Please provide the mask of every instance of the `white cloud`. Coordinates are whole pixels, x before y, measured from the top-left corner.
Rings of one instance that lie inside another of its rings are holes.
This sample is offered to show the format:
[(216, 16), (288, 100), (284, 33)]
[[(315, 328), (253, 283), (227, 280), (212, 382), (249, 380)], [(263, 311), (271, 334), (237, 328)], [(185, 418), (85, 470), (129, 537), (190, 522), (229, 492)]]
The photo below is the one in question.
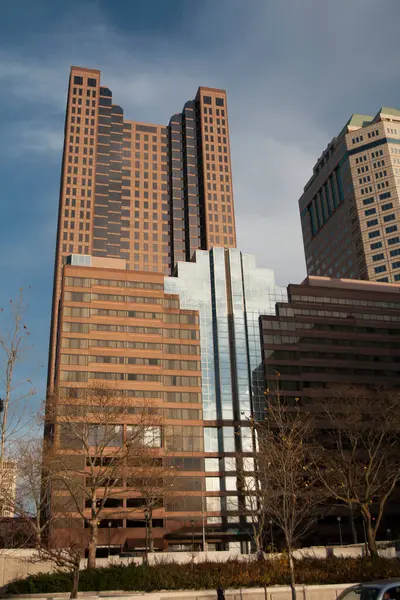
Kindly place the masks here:
[(63, 132), (60, 128), (55, 126), (52, 128), (48, 125), (41, 126), (34, 122), (29, 122), (13, 129), (11, 141), (7, 148), (7, 152), (11, 154), (14, 158), (20, 158), (24, 156), (34, 160), (40, 155), (47, 154), (52, 154), (60, 157), (60, 165), (63, 145)]

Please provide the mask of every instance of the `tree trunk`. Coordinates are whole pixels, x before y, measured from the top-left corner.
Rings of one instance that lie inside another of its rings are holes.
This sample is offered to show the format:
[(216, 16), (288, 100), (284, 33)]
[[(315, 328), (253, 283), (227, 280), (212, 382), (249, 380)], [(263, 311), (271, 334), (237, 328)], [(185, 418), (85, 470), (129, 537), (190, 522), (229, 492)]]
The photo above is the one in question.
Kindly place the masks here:
[(71, 591), (70, 595), (70, 599), (76, 599), (78, 596), (79, 574), (80, 576), (79, 565), (74, 569), (73, 574), (73, 578)]
[(367, 520), (366, 524), (367, 530), (367, 542), (369, 551), (372, 559), (374, 559), (378, 557), (378, 552), (376, 542), (376, 532), (373, 527), (370, 520)]
[(349, 507), (350, 519), (351, 529), (352, 533), (353, 543), (356, 544), (358, 543), (357, 534), (356, 527), (355, 529), (354, 516), (353, 506), (350, 502)]
[(35, 547), (38, 551), (40, 549), (42, 544), (41, 543), (41, 532), (38, 530), (36, 530), (35, 533)]
[(98, 531), (97, 520), (95, 519), (90, 521), (89, 526), (89, 532), (90, 538), (89, 536), (88, 551), (88, 568), (96, 568), (96, 551), (98, 535)]
[(292, 553), (291, 549), (288, 550), (289, 556), (290, 580), (290, 586), (291, 590), (292, 600), (296, 600), (297, 596), (296, 594), (295, 581), (295, 575), (294, 562)]

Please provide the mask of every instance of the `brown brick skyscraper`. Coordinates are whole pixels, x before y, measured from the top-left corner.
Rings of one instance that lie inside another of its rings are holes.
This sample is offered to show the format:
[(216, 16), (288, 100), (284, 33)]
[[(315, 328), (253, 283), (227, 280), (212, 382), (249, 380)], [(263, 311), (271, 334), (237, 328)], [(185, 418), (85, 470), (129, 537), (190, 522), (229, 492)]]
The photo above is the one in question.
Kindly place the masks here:
[(400, 282), (400, 212), (399, 208), (400, 192), (400, 110), (382, 106), (375, 116), (353, 114), (340, 132), (329, 144), (314, 166), (313, 175), (307, 183), (299, 203), (308, 275), (358, 279), (394, 283)]
[(236, 240), (226, 94), (224, 90), (200, 87), (194, 100), (186, 102), (183, 111), (172, 116), (168, 126), (139, 123), (125, 120), (122, 107), (112, 103), (112, 92), (100, 84), (100, 71), (72, 66), (70, 77), (67, 105), (56, 254), (48, 384), (51, 391), (53, 384), (57, 326), (62, 267), (68, 255), (75, 254), (126, 259), (128, 269), (170, 274), (177, 261), (189, 260), (196, 249), (209, 249), (215, 246), (236, 247)]

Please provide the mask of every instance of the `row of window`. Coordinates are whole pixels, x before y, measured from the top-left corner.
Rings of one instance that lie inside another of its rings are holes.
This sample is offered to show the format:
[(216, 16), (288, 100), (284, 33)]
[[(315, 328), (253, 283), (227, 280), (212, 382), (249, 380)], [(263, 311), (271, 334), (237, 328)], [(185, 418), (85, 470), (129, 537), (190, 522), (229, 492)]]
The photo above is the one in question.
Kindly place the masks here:
[[(389, 222), (390, 221), (395, 220), (396, 217), (394, 213), (390, 214), (383, 217), (383, 221), (385, 222)], [(369, 227), (374, 226), (378, 224), (378, 219), (373, 219), (366, 222), (368, 228)], [(376, 211), (374, 208), (374, 212), (376, 213)]]
[(200, 370), (200, 364), (198, 361), (184, 360), (172, 360), (157, 358), (136, 357), (116, 356), (90, 355), (76, 354), (62, 354), (60, 362), (64, 365), (78, 365), (85, 366), (91, 363), (116, 364), (129, 364), (161, 367), (162, 366), (167, 370)]
[[(389, 234), (398, 230), (398, 229), (397, 225), (393, 225), (385, 228), (385, 233)], [(381, 232), (378, 230), (375, 231), (371, 232), (368, 233), (368, 237), (371, 239), (381, 236)], [(396, 240), (396, 242), (393, 241), (391, 242), (388, 239), (388, 243), (393, 243), (397, 243), (397, 238), (392, 238), (392, 240)]]
[[(199, 403), (201, 400), (200, 394), (193, 392), (182, 392), (172, 391), (165, 392), (158, 390), (145, 390), (120, 389), (116, 390), (116, 397), (131, 397), (149, 399), (162, 399), (166, 402), (177, 403)], [(88, 389), (84, 388), (70, 387), (59, 387), (59, 394), (60, 398), (80, 399), (80, 398), (85, 399), (88, 397)]]
[(324, 183), (313, 198), (311, 202), (307, 207), (307, 213), (311, 229), (312, 237), (317, 233), (327, 221), (339, 205), (344, 199), (344, 192), (342, 180), (341, 170), (338, 166), (335, 170)]
[[(214, 97), (215, 101), (215, 105), (220, 107), (224, 106), (224, 99), (220, 97)], [(212, 97), (210, 96), (203, 96), (203, 103), (209, 105), (213, 104), (212, 103)]]
[(125, 318), (149, 319), (152, 320), (163, 320), (163, 313), (148, 312), (140, 311), (129, 311), (106, 309), (98, 309), (94, 308), (90, 309), (85, 307), (72, 307), (66, 306), (64, 309), (64, 316), (71, 317), (89, 318), (91, 316), (109, 316)]
[[(89, 278), (75, 277), (66, 277), (65, 282), (67, 286), (88, 287), (96, 285), (102, 286), (121, 287), (125, 287), (141, 289), (163, 290), (164, 287), (162, 283), (145, 282), (137, 281), (129, 281), (117, 280)], [(177, 304), (179, 301), (170, 299), (169, 301)]]
[(60, 381), (65, 382), (76, 382), (74, 381), (86, 382), (91, 379), (123, 381), (156, 382), (165, 386), (190, 387), (201, 387), (201, 378), (192, 376), (159, 375), (144, 373), (134, 373), (102, 372), (76, 371), (68, 371), (60, 370)]
[[(74, 85), (83, 85), (84, 83), (83, 77), (81, 76), (74, 76)], [(87, 86), (90, 87), (95, 87), (97, 86), (97, 82), (95, 78), (87, 78)]]
[[(375, 273), (387, 272), (387, 266), (385, 265), (381, 265), (374, 268)], [(391, 267), (392, 265), (392, 269), (396, 269), (400, 268), (400, 261), (394, 261), (396, 262), (392, 262)], [(382, 258), (384, 257), (382, 253)]]
[(348, 298), (343, 298), (323, 296), (305, 296), (296, 294), (291, 296), (291, 301), (306, 302), (310, 302), (326, 304), (334, 304), (354, 306), (358, 306), (378, 308), (387, 308), (400, 309), (400, 303), (395, 302), (367, 300), (352, 299)]
[(144, 297), (140, 296), (129, 296), (112, 294), (81, 292), (75, 292), (65, 291), (65, 301), (80, 302), (102, 301), (109, 302), (126, 302), (146, 304), (152, 304), (163, 305), (163, 298), (147, 296)]
[[(99, 324), (95, 323), (91, 324), (89, 330), (89, 324), (73, 323), (64, 323), (64, 331), (79, 332), (85, 333), (91, 330), (114, 332), (133, 333), (155, 335), (162, 336), (166, 338), (189, 339), (194, 340), (199, 339), (199, 333), (197, 330), (187, 329), (166, 329), (146, 327), (127, 326), (123, 325)], [(85, 330), (85, 324), (87, 328)]]
[(149, 319), (154, 320), (163, 320), (164, 323), (178, 324), (195, 324), (199, 321), (197, 315), (179, 314), (170, 314), (139, 311), (128, 311), (105, 309), (100, 309), (80, 307), (67, 307), (64, 308), (64, 316), (88, 318), (91, 316), (111, 316), (125, 318)]
[(165, 344), (149, 342), (138, 342), (122, 340), (109, 340), (93, 339), (71, 338), (64, 338), (62, 340), (62, 348), (81, 349), (91, 347), (100, 347), (151, 350), (151, 351), (160, 350), (167, 354), (188, 355), (198, 355), (200, 350), (198, 345), (176, 344)]

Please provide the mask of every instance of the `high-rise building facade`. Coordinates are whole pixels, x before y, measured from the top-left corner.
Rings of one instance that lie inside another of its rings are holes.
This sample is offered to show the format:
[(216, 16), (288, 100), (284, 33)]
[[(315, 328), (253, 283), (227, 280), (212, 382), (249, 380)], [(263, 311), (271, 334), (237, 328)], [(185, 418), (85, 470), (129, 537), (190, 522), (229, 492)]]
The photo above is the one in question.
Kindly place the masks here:
[[(197, 539), (201, 539), (201, 529), (204, 480), (204, 443), (201, 396), (201, 373), (198, 311), (180, 309), (178, 296), (164, 293), (164, 277), (162, 273), (149, 273), (125, 270), (125, 260), (73, 255), (63, 269), (56, 362), (55, 393), (53, 401), (52, 443), (59, 461), (63, 466), (73, 461), (74, 470), (65, 476), (80, 480), (89, 460), (99, 460), (106, 456), (112, 456), (129, 437), (130, 428), (137, 426), (137, 415), (149, 410), (158, 412), (163, 419), (151, 426), (151, 440), (147, 440), (147, 448), (161, 464), (161, 476), (165, 476), (166, 467), (174, 467), (179, 476), (174, 479), (174, 491), (153, 512), (152, 524), (155, 548), (164, 549), (166, 537), (177, 529), (190, 529), (189, 521), (194, 520)], [(121, 475), (101, 516), (98, 544), (105, 547), (107, 542), (118, 549), (126, 545), (144, 548), (146, 534), (144, 514), (145, 502), (132, 487), (129, 479), (135, 474), (128, 471)], [(51, 488), (51, 511), (58, 516), (52, 525), (54, 543), (61, 543), (71, 527), (71, 518), (83, 527), (82, 515), (76, 508), (77, 504), (85, 506), (85, 493), (75, 495), (73, 503), (61, 484)], [(95, 445), (89, 452), (73, 427), (68, 426), (72, 414), (78, 420), (82, 414), (93, 424), (86, 443), (90, 443), (94, 430), (106, 421), (114, 426), (115, 434), (104, 442), (105, 448)], [(111, 401), (91, 400), (89, 394), (95, 390), (112, 394)], [(98, 491), (99, 499), (105, 493), (100, 484)], [(86, 505), (86, 514), (90, 517), (90, 505)], [(62, 519), (64, 510), (69, 516)]]
[(306, 185), (299, 204), (308, 275), (361, 279), (382, 282), (400, 282), (400, 215), (399, 211), (400, 185), (400, 110), (382, 107), (375, 117), (357, 114), (352, 116), (339, 134), (332, 140), (314, 166), (313, 175)]
[[(288, 285), (288, 301), (277, 303), (275, 316), (265, 315), (261, 317), (262, 350), (265, 375), (265, 388), (274, 393), (278, 386), (282, 398), (290, 405), (300, 406), (302, 410), (318, 411), (318, 406), (331, 395), (335, 396), (335, 389), (350, 386), (371, 386), (382, 390), (400, 388), (400, 298), (398, 285), (392, 284), (309, 276), (301, 285)], [(311, 531), (307, 544), (341, 544), (338, 529), (338, 516), (341, 522), (344, 543), (354, 543), (349, 510), (345, 505), (337, 505), (328, 511), (326, 515), (318, 520), (318, 526)], [(378, 535), (385, 539), (387, 527), (397, 531), (400, 521), (397, 491), (386, 507), (383, 521)], [(365, 539), (361, 516), (357, 515), (355, 521), (359, 540)]]
[(277, 303), (275, 316), (266, 315), (261, 318), (263, 353), (267, 389), (275, 389), (277, 380), (283, 396), (300, 399), (319, 398), (326, 396), (327, 390), (338, 384), (375, 385), (389, 388), (400, 385), (399, 369), (400, 357), (400, 302), (398, 285), (373, 282), (342, 280), (331, 278), (310, 276), (302, 283), (297, 285), (291, 284), (288, 288), (288, 301)]
[[(164, 415), (154, 450), (164, 463), (176, 468), (174, 489), (154, 512), (152, 522), (155, 546), (159, 549), (190, 549), (194, 537), (197, 547), (202, 547), (205, 539), (208, 549), (248, 551), (249, 526), (244, 515), (245, 492), (240, 483), (244, 471), (248, 479), (254, 476), (253, 458), (254, 448), (249, 419), (261, 413), (265, 399), (259, 324), (259, 315), (273, 313), (276, 300), (286, 301), (286, 292), (275, 284), (272, 270), (257, 268), (253, 257), (234, 249), (215, 248), (210, 251), (196, 251), (193, 262), (179, 262), (174, 276), (127, 270), (124, 259), (71, 255), (63, 268), (55, 368), (55, 393), (52, 398), (54, 421), (51, 434), (52, 444), (63, 463), (75, 452), (76, 440), (63, 422), (72, 415), (83, 415), (95, 425), (103, 422), (101, 407), (87, 401), (87, 394), (94, 390), (109, 390), (113, 394), (106, 418), (115, 425), (115, 438), (106, 452), (112, 454), (128, 436), (137, 416), (149, 403)], [(105, 546), (109, 535), (112, 547), (144, 547), (145, 538), (144, 503), (130, 487), (128, 474), (114, 490), (99, 523), (98, 546)], [(60, 515), (66, 508), (83, 527), (82, 515), (77, 512), (63, 489), (55, 486), (51, 493), (51, 510), (59, 515), (53, 527), (55, 539), (62, 540), (71, 523)], [(85, 450), (74, 457), (74, 466), (83, 474), (88, 456)]]
[(273, 270), (257, 268), (254, 256), (241, 253), (238, 249), (215, 248), (210, 251), (196, 251), (194, 261), (178, 263), (175, 275), (165, 279), (165, 291), (179, 297), (181, 309), (198, 310), (201, 356), (203, 425), (204, 429), (204, 460), (207, 519), (207, 539), (224, 543), (224, 549), (248, 551), (248, 532), (250, 525), (245, 514), (246, 502), (246, 486), (243, 482), (243, 473), (247, 482), (254, 477), (254, 442), (250, 425), (252, 418), (257, 418), (264, 414), (265, 400), (264, 392), (265, 388), (260, 339), (259, 317), (263, 314), (274, 314), (276, 301), (287, 301), (286, 290), (276, 285)]
[(71, 67), (67, 104), (56, 252), (48, 388), (53, 389), (56, 336), (62, 267), (68, 255), (78, 254), (125, 259), (128, 269), (170, 274), (177, 261), (189, 260), (196, 249), (208, 249), (215, 246), (236, 247), (236, 240), (226, 91), (200, 86), (194, 99), (186, 102), (182, 111), (172, 116), (167, 126), (141, 123), (125, 120), (122, 107), (113, 103), (112, 91), (101, 83), (99, 70)]

